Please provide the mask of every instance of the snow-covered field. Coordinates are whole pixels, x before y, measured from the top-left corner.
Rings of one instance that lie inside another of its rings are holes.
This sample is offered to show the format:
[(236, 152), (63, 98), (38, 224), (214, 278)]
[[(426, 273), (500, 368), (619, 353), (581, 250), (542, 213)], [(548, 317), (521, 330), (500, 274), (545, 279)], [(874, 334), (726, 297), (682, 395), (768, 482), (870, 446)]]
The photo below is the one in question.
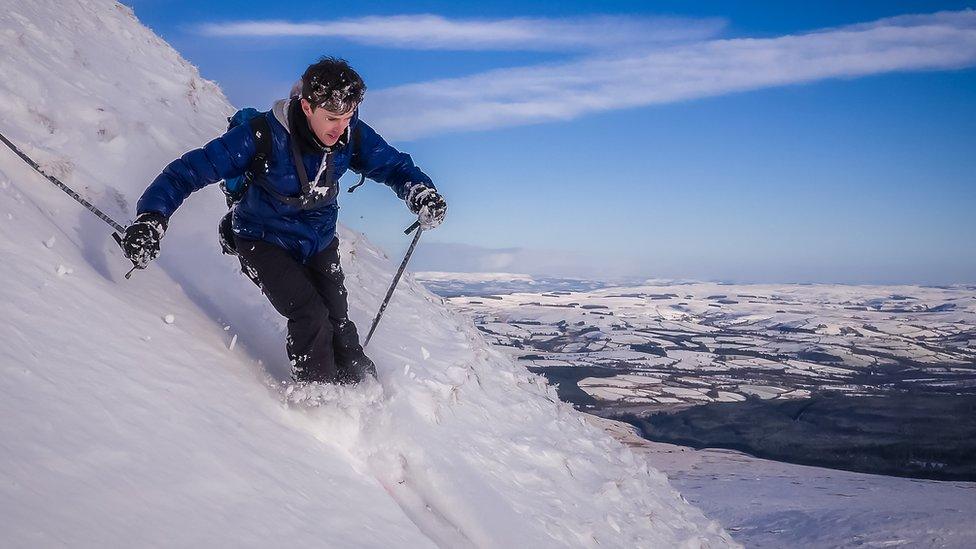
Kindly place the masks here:
[(733, 285), (709, 283), (666, 284), (575, 292), (555, 291), (451, 298), (451, 304), (470, 314), (491, 341), (536, 368), (576, 368), (601, 375), (577, 379), (578, 387), (598, 401), (669, 407), (678, 404), (739, 401), (752, 394), (764, 399), (803, 397), (818, 389), (854, 395), (923, 389), (931, 391), (976, 391), (976, 288), (963, 286), (950, 287), (805, 285)]
[[(737, 402), (751, 396), (772, 400), (802, 398), (820, 390), (849, 396), (912, 393), (972, 395), (976, 388), (976, 288), (874, 287), (830, 285), (736, 285), (656, 281), (636, 287), (570, 291), (539, 287), (536, 293), (506, 293), (503, 285), (495, 296), (475, 295), (449, 298), (452, 305), (472, 317), (493, 344), (560, 383), (560, 394), (586, 409), (611, 417), (618, 412), (672, 411), (712, 402)], [(764, 460), (730, 450), (699, 450), (640, 439), (630, 426), (595, 417), (590, 419), (642, 453), (653, 467), (666, 472), (685, 497), (725, 524), (735, 539), (750, 547), (973, 547), (976, 543), (976, 483), (934, 481), (857, 473)], [(446, 286), (449, 276), (441, 274), (439, 283)], [(453, 290), (467, 282), (460, 277)]]
[[(560, 401), (546, 382), (489, 345), (467, 318), (450, 310), (407, 275), (369, 349), (381, 381), (353, 388), (288, 389), (283, 323), (231, 260), (219, 255), (214, 228), (225, 207), (216, 187), (197, 193), (173, 217), (160, 261), (124, 281), (126, 266), (103, 224), (5, 149), (0, 150), (0, 458), (0, 545), (7, 547), (318, 547), (720, 547), (734, 544), (722, 528), (688, 503), (640, 457)], [(220, 92), (119, 4), (99, 0), (61, 2), (9, 1), (0, 15), (1, 131), (54, 175), (125, 224), (142, 189), (168, 160), (220, 133), (232, 108)], [(384, 295), (394, 265), (360, 235), (340, 232), (353, 319), (364, 327)]]

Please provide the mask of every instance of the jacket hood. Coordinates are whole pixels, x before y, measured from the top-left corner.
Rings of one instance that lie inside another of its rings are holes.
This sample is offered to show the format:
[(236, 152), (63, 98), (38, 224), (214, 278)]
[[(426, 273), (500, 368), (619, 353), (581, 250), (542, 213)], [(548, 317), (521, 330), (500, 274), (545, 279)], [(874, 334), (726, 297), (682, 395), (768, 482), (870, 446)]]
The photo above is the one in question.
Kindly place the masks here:
[(281, 99), (274, 102), (271, 110), (273, 114), (278, 121), (286, 130), (290, 132), (288, 120), (289, 116), (288, 113), (290, 104), (292, 100), (291, 98), (287, 99)]

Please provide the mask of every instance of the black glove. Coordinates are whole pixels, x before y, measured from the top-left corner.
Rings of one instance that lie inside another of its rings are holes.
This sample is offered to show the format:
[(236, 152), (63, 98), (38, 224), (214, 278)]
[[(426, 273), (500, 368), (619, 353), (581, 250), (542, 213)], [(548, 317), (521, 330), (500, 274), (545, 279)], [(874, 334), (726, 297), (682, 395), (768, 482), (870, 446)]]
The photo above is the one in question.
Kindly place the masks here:
[(424, 230), (434, 229), (443, 222), (446, 215), (447, 204), (444, 198), (433, 188), (422, 184), (417, 184), (410, 188), (408, 196), (406, 201), (410, 211), (418, 215), (421, 226)]
[(136, 267), (141, 269), (146, 267), (148, 263), (158, 256), (160, 249), (160, 241), (164, 234), (167, 227), (167, 219), (157, 212), (147, 212), (139, 215), (134, 223), (126, 228), (122, 241), (123, 251), (127, 258), (131, 260)]

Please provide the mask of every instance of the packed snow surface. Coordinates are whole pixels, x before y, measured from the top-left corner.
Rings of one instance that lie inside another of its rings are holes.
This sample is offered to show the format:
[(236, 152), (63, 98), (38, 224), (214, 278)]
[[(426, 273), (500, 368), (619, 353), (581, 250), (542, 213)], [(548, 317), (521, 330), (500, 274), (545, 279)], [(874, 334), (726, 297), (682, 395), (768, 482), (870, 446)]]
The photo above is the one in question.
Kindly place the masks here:
[[(105, 225), (5, 149), (0, 150), (0, 301), (0, 545), (7, 547), (273, 546), (392, 547), (716, 547), (734, 545), (726, 533), (672, 489), (664, 476), (556, 397), (550, 386), (490, 347), (466, 317), (456, 315), (407, 275), (368, 349), (378, 368), (380, 381), (355, 387), (294, 388), (287, 384), (283, 322), (229, 257), (220, 256), (214, 227), (225, 209), (215, 186), (196, 194), (173, 217), (159, 261), (125, 281), (126, 266)], [(1, 131), (43, 166), (123, 225), (134, 216), (134, 201), (167, 161), (220, 133), (233, 109), (220, 92), (121, 5), (109, 1), (12, 2), (0, 14)], [(340, 231), (353, 319), (364, 328), (382, 298), (395, 267), (360, 235)]]

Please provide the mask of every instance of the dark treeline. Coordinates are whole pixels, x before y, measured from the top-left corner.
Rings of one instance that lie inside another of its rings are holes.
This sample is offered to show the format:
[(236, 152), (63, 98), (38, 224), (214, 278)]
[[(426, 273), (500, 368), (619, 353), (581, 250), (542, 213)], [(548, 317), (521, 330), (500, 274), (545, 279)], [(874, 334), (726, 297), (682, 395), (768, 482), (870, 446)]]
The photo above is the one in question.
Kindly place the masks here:
[(617, 418), (635, 425), (646, 439), (690, 446), (734, 449), (759, 457), (781, 461), (870, 473), (931, 479), (976, 481), (976, 396), (943, 394), (893, 394), (886, 396), (851, 397), (833, 394), (824, 394), (805, 399), (765, 401), (754, 398), (734, 403), (712, 403), (688, 408), (675, 412), (661, 412), (644, 416), (626, 415)]

